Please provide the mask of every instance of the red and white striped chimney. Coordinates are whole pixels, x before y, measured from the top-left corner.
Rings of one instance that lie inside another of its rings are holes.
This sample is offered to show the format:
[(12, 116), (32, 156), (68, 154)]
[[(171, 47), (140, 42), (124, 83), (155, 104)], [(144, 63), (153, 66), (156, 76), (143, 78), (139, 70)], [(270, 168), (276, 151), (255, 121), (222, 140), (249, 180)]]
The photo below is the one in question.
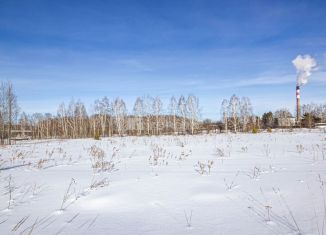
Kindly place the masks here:
[(301, 118), (300, 103), (300, 87), (298, 84), (296, 87), (296, 119), (297, 123), (300, 123)]

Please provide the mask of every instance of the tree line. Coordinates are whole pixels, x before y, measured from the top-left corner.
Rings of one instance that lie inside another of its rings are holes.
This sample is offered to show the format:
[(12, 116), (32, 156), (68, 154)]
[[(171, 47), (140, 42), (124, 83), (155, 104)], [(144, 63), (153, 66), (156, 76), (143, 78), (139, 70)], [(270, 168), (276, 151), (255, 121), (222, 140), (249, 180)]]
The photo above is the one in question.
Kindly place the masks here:
[[(311, 128), (315, 127), (316, 122), (317, 123), (326, 123), (326, 104), (316, 104), (313, 103), (309, 104), (303, 104), (301, 107), (302, 115), (300, 118), (300, 123), (296, 123), (300, 127)], [(274, 112), (267, 112), (262, 115), (262, 127), (265, 128), (272, 128), (281, 127), (286, 125), (290, 125), (290, 120), (293, 119), (291, 112), (287, 109), (283, 108), (278, 110), (273, 113)]]
[[(13, 85), (9, 82), (1, 82), (0, 87), (0, 131), (1, 145), (6, 141), (10, 144), (12, 138), (19, 138), (28, 135), (33, 138), (97, 138), (109, 136), (139, 135), (186, 134), (195, 134), (205, 130), (219, 131), (248, 132), (256, 128), (271, 128), (291, 126), (294, 119), (288, 109), (280, 109), (273, 113), (269, 112), (265, 113), (260, 117), (253, 114), (253, 107), (249, 98), (233, 95), (228, 99), (224, 99), (221, 105), (221, 122), (213, 122), (207, 119), (201, 122), (201, 112), (198, 98), (194, 95), (171, 97), (166, 108), (159, 97), (145, 96), (136, 98), (132, 109), (128, 112), (126, 104), (122, 98), (111, 99), (104, 97), (94, 101), (91, 109), (87, 110), (84, 103), (80, 100), (74, 101), (73, 99), (67, 104), (63, 102), (58, 106), (56, 114), (44, 113), (34, 113), (29, 115), (20, 111)], [(302, 106), (302, 126), (312, 128), (316, 122), (326, 122), (326, 104), (307, 104)]]
[(194, 134), (199, 131), (200, 109), (198, 96), (190, 95), (186, 97), (182, 95), (178, 98), (172, 96), (166, 109), (164, 109), (162, 100), (158, 97), (145, 96), (136, 98), (132, 111), (128, 112), (125, 101), (121, 98), (117, 98), (112, 100), (106, 97), (95, 100), (91, 108), (88, 112), (85, 105), (81, 100), (74, 101), (73, 98), (68, 104), (62, 103), (59, 106), (55, 115), (48, 113), (36, 113), (29, 115), (24, 112), (19, 113), (16, 96), (13, 91), (12, 83), (2, 83), (1, 88), (3, 91), (0, 98), (1, 100), (0, 117), (1, 125), (1, 140), (3, 144), (5, 139), (10, 139), (19, 135), (30, 133), (32, 138), (95, 138), (118, 135), (150, 135), (173, 134)]
[(253, 114), (253, 108), (250, 99), (247, 97), (242, 97), (241, 99), (234, 94), (228, 99), (223, 99), (221, 106), (221, 111), (222, 121), (224, 124), (224, 131), (232, 130), (235, 132), (242, 131), (246, 132), (254, 128), (259, 120), (259, 118)]
[[(222, 129), (226, 131), (230, 130), (234, 132), (240, 131), (245, 132), (251, 131), (255, 129), (282, 128), (302, 127), (311, 128), (315, 127), (315, 123), (326, 123), (326, 104), (305, 104), (301, 106), (302, 116), (299, 123), (295, 121), (295, 119), (291, 113), (288, 109), (284, 108), (279, 109), (274, 112), (269, 111), (265, 113), (260, 117), (253, 114), (253, 107), (249, 98), (245, 97), (240, 98), (236, 95), (232, 95), (229, 99), (224, 99), (221, 104), (221, 111), (222, 123), (223, 127), (219, 129)], [(205, 119), (204, 123), (207, 122)]]

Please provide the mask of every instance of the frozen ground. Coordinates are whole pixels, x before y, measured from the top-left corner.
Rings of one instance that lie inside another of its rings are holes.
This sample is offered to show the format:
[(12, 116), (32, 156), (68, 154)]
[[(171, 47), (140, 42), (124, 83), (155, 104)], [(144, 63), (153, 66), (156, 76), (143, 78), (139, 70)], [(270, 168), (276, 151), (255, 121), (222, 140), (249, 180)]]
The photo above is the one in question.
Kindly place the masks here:
[(71, 140), (50, 140), (26, 142), (0, 149), (0, 234), (102, 234), (280, 234), (326, 234), (325, 222), (326, 178), (326, 133), (317, 130), (313, 131), (248, 134), (227, 134), (192, 136), (131, 137), (103, 139), (99, 141), (89, 139)]

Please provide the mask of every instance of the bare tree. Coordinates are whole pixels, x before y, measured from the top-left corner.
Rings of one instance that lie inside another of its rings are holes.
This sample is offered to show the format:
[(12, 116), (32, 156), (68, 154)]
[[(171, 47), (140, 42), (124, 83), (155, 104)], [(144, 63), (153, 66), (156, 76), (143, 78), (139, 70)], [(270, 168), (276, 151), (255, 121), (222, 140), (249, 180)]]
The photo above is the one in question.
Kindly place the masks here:
[(52, 119), (53, 119), (52, 114), (48, 113), (45, 113), (44, 118), (45, 118), (46, 126), (46, 138), (49, 138), (51, 136), (56, 136), (55, 133), (54, 128), (53, 130)]
[(154, 100), (151, 96), (147, 96), (143, 99), (144, 105), (144, 111), (146, 118), (147, 132), (148, 136), (150, 134), (151, 124), (150, 126), (151, 122), (151, 118), (153, 114), (153, 100)]
[(98, 118), (96, 117), (97, 115), (96, 110), (95, 112), (96, 108), (95, 105), (92, 105), (90, 111), (92, 115), (90, 116), (89, 120), (89, 124), (91, 131), (91, 133), (92, 137), (96, 138), (99, 137), (98, 134), (97, 126)]
[(287, 108), (283, 108), (276, 111), (275, 110), (274, 116), (276, 119), (277, 123), (279, 127), (291, 126), (295, 122), (292, 122), (291, 117), (292, 119), (292, 115)]
[(142, 121), (144, 113), (144, 103), (142, 98), (138, 97), (134, 105), (133, 111), (135, 116), (136, 116), (137, 120), (136, 125), (137, 131), (138, 133), (136, 134), (141, 135), (142, 133), (143, 125)]
[(68, 115), (67, 121), (69, 129), (69, 137), (76, 138), (77, 136), (76, 132), (77, 126), (75, 115), (75, 104), (76, 106), (74, 99), (72, 98), (69, 103), (67, 111), (67, 117)]
[(8, 134), (9, 146), (11, 143), (11, 137), (12, 127), (14, 120), (18, 115), (19, 111), (19, 108), (17, 102), (17, 97), (15, 94), (14, 89), (12, 83), (8, 82), (7, 82), (5, 86), (6, 91), (5, 96), (5, 106), (7, 110), (8, 116), (7, 115), (8, 129)]
[(288, 109), (284, 108), (277, 110), (276, 112), (275, 110), (274, 117), (277, 118), (291, 118), (292, 116), (292, 115)]
[(159, 97), (156, 97), (153, 102), (153, 111), (156, 118), (156, 134), (159, 135), (160, 133), (159, 134), (160, 121), (160, 117), (162, 109), (163, 104)]
[(4, 144), (5, 132), (5, 122), (7, 118), (6, 100), (6, 87), (4, 82), (1, 82), (0, 87), (0, 116), (1, 134), (1, 144)]
[(196, 125), (197, 125), (199, 119), (200, 113), (199, 104), (199, 100), (196, 96), (192, 95), (189, 95), (187, 101), (187, 113), (189, 114), (189, 118), (191, 122), (190, 121), (191, 127), (191, 133), (194, 134), (194, 130)]
[(127, 112), (125, 103), (122, 99), (118, 98), (113, 102), (113, 104), (112, 106), (118, 133), (121, 137), (124, 133), (124, 129), (126, 112)]
[(326, 104), (318, 104), (312, 103), (310, 104), (306, 104), (302, 105), (302, 113), (304, 114), (308, 114), (318, 119), (320, 119), (321, 122), (325, 122), (326, 120)]
[(29, 119), (28, 115), (24, 112), (23, 111), (20, 115), (19, 122), (17, 123), (19, 123), (22, 134), (22, 138), (23, 136), (24, 138), (25, 132), (27, 129), (29, 125)]
[(178, 106), (177, 102), (174, 96), (172, 96), (170, 100), (169, 109), (171, 117), (172, 115), (173, 121), (173, 132), (176, 133), (176, 118)]
[(31, 118), (33, 123), (34, 123), (36, 128), (35, 129), (35, 133), (37, 138), (44, 138), (44, 127), (43, 123), (44, 117), (42, 113), (33, 113)]
[(79, 100), (79, 101), (75, 103), (75, 109), (74, 113), (75, 121), (77, 125), (76, 129), (78, 138), (79, 137), (86, 137), (87, 135), (86, 125), (87, 117), (87, 112), (85, 107), (83, 103)]
[(232, 95), (232, 97), (230, 98), (228, 110), (231, 117), (231, 121), (234, 129), (234, 132), (237, 132), (237, 127), (239, 112), (240, 103), (239, 99), (236, 95)]
[(183, 133), (186, 133), (186, 122), (187, 110), (187, 106), (186, 101), (183, 95), (181, 95), (179, 99), (178, 106), (178, 110), (180, 114), (181, 118), (182, 116), (182, 121)]
[(65, 104), (63, 101), (59, 106), (57, 111), (57, 115), (60, 121), (60, 124), (62, 135), (65, 139), (66, 138), (68, 137), (67, 118), (67, 113), (66, 109)]
[(221, 107), (221, 112), (223, 119), (224, 124), (224, 128), (227, 133), (228, 129), (228, 109), (229, 101), (226, 99), (225, 98), (222, 102)]
[(253, 115), (253, 111), (250, 99), (247, 97), (243, 97), (241, 98), (240, 107), (240, 112), (242, 125), (243, 131), (247, 131), (247, 126), (251, 116)]
[[(109, 99), (106, 97), (104, 97), (100, 100), (96, 100), (94, 105), (96, 116), (99, 120), (99, 121), (101, 128), (101, 132), (102, 136), (105, 136), (109, 117), (111, 112), (111, 107)], [(109, 124), (109, 134), (110, 132), (110, 122)]]

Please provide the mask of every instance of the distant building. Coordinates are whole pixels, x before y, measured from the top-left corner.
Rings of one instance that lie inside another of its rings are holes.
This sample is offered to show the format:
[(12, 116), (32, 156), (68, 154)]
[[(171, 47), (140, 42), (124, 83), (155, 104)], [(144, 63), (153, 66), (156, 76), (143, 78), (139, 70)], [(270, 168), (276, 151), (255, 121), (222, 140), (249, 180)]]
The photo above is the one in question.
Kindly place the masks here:
[(280, 127), (294, 127), (296, 123), (296, 119), (293, 117), (281, 117), (277, 118), (277, 126)]
[(326, 129), (326, 123), (315, 123), (315, 127), (318, 128), (322, 129)]

